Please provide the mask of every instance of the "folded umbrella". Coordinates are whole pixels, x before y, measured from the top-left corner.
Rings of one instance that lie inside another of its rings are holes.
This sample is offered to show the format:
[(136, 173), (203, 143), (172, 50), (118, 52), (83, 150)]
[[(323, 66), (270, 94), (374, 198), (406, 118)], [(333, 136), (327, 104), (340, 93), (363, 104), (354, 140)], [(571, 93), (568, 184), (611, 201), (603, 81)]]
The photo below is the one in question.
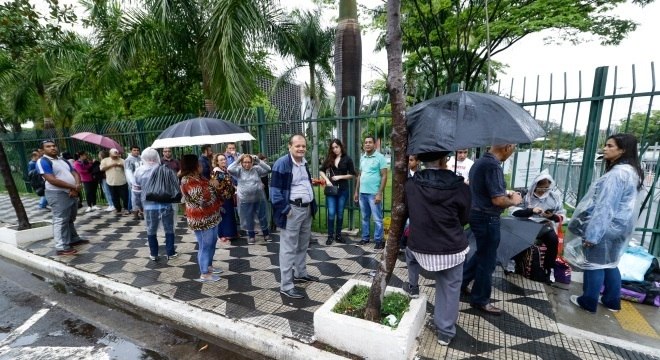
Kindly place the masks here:
[[(507, 265), (510, 259), (531, 246), (535, 243), (537, 236), (544, 225), (525, 218), (505, 217), (500, 220), (500, 242), (496, 256), (497, 262), (503, 266)], [(476, 250), (476, 241), (472, 232), (469, 228), (466, 232), (470, 245), (470, 251), (466, 258), (470, 258)]]
[(180, 122), (169, 127), (162, 132), (150, 147), (154, 148), (175, 147), (223, 143), (243, 141), (251, 141), (256, 139), (252, 135), (239, 126), (224, 120), (212, 118), (199, 117)]
[(110, 149), (114, 148), (119, 150), (120, 154), (124, 152), (123, 147), (117, 142), (111, 138), (97, 134), (89, 132), (81, 132), (72, 135), (71, 137), (85, 142), (97, 145), (104, 148)]
[(501, 96), (464, 91), (448, 94), (428, 100), (414, 106), (407, 112), (408, 142), (408, 154), (417, 154), (429, 152), (448, 151), (499, 144), (510, 144), (529, 143), (540, 137), (544, 136), (545, 132), (535, 119), (525, 110), (514, 102)]

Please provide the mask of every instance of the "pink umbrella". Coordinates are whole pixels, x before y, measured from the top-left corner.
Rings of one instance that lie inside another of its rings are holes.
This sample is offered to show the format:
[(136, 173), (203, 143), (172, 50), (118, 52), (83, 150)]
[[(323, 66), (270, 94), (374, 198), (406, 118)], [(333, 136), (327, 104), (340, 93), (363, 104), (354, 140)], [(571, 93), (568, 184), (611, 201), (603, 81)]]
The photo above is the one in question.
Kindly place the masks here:
[(113, 148), (117, 149), (120, 153), (124, 152), (122, 146), (114, 140), (108, 137), (89, 132), (82, 132), (71, 135), (71, 137), (82, 141), (100, 146), (104, 148), (112, 149)]

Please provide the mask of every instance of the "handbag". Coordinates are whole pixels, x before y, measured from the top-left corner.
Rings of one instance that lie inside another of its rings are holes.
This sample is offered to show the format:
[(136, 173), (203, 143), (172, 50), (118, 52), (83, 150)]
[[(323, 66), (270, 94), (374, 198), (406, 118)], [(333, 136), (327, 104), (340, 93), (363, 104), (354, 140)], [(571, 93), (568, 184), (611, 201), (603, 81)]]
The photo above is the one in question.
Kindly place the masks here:
[[(337, 196), (339, 191), (339, 190), (338, 186), (335, 185), (331, 186), (327, 186), (327, 184), (324, 188), (324, 194), (327, 196)], [(333, 171), (331, 170), (330, 170), (331, 172)]]
[(180, 202), (182, 195), (177, 177), (174, 172), (164, 165), (161, 165), (156, 168), (146, 183), (142, 188), (142, 191), (145, 192), (145, 196), (146, 200), (162, 203), (176, 203)]

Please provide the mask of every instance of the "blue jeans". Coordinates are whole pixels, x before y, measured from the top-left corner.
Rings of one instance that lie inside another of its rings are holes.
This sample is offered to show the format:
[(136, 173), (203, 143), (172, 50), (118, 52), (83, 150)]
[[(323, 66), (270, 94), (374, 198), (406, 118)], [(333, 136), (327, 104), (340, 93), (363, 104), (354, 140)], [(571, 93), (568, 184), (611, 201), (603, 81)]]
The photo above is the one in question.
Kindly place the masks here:
[(109, 207), (114, 207), (114, 203), (113, 202), (111, 193), (109, 185), (107, 183), (106, 179), (103, 179), (102, 182), (102, 189), (107, 203)]
[(362, 241), (369, 241), (370, 233), (370, 220), (373, 215), (374, 225), (375, 223), (374, 239), (376, 243), (382, 242), (384, 233), (383, 220), (382, 201), (376, 205), (375, 198), (375, 194), (360, 193), (359, 200), (361, 215)]
[(158, 243), (156, 237), (158, 226), (162, 221), (165, 234), (167, 255), (171, 256), (175, 253), (174, 244), (174, 210), (170, 205), (165, 208), (144, 210), (144, 214), (148, 238), (151, 254), (153, 256), (158, 256)]
[(201, 274), (209, 274), (209, 268), (212, 264), (215, 252), (215, 246), (217, 242), (217, 225), (209, 229), (203, 230), (195, 230), (194, 232), (196, 239), (198, 242), (198, 250), (197, 259)]
[(470, 281), (474, 280), (471, 292), (471, 304), (480, 305), (487, 305), (490, 299), (492, 283), (492, 275), (496, 266), (496, 257), (497, 251), (500, 241), (500, 215), (490, 215), (482, 212), (472, 211), (469, 218), (469, 223), (476, 240), (476, 252), (468, 261), (463, 270), (463, 280), (462, 287), (466, 287)]
[(43, 209), (44, 208), (45, 208), (48, 204), (47, 200), (45, 196), (41, 196), (40, 199), (39, 203), (39, 207)]
[[(345, 188), (344, 190), (340, 190), (336, 196), (330, 196), (326, 195), (326, 205), (328, 213), (327, 221), (328, 233), (328, 237), (334, 237), (334, 234), (340, 234), (343, 226), (343, 215), (345, 207), (346, 202), (348, 197), (348, 192)], [(336, 220), (336, 226), (335, 223), (335, 218)]]
[(604, 285), (604, 291), (601, 299), (604, 306), (614, 310), (621, 310), (620, 296), (621, 292), (621, 277), (619, 268), (611, 268), (592, 270), (584, 270), (583, 281), (583, 295), (577, 298), (578, 304), (585, 309), (592, 312), (596, 312), (601, 287)]

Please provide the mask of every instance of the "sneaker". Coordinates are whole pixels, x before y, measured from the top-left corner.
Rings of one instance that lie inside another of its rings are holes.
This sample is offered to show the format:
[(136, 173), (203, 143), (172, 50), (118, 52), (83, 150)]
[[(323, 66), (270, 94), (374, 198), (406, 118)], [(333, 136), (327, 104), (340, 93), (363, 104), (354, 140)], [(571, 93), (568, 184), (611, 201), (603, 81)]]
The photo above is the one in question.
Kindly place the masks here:
[(360, 241), (359, 244), (359, 245), (363, 246), (369, 244), (370, 241), (368, 240), (369, 239), (365, 240), (364, 239)]
[(76, 249), (70, 248), (72, 249), (62, 250), (57, 250), (56, 253), (58, 256), (67, 255), (73, 255), (77, 253), (78, 252)]
[(102, 208), (96, 205), (95, 205), (91, 207), (93, 208), (91, 209), (96, 210), (102, 210)]
[(93, 211), (95, 210), (91, 207), (87, 207), (85, 211), (85, 213), (88, 213)]
[(325, 243), (327, 245), (332, 245), (332, 244), (334, 240), (333, 236), (328, 236), (328, 237)]
[(602, 301), (602, 296), (599, 296), (599, 301), (598, 299), (599, 304), (600, 304), (610, 311), (614, 313), (617, 313), (621, 310), (619, 309), (613, 309), (606, 306)]
[(270, 243), (273, 242), (272, 238), (268, 235), (264, 235), (264, 240), (266, 243)]
[(169, 260), (174, 259), (176, 259), (179, 255), (176, 251), (175, 253), (171, 255), (167, 255), (167, 259)]
[(280, 293), (290, 298), (297, 299), (301, 299), (305, 297), (304, 294), (303, 294), (296, 289), (294, 288), (287, 290), (280, 290)]
[(200, 276), (200, 278), (196, 279), (195, 280), (195, 281), (204, 283), (205, 282), (216, 282), (220, 280), (220, 277), (217, 275), (213, 275), (209, 276)]
[(408, 294), (410, 298), (415, 299), (419, 298), (419, 286), (413, 286), (409, 284), (407, 284), (407, 285), (404, 289)]
[(382, 242), (377, 242), (374, 247), (375, 250), (380, 250), (384, 249), (384, 244), (385, 246), (384, 242), (380, 241)]
[(122, 215), (130, 215), (131, 213), (130, 211), (126, 210), (125, 209), (122, 213)]
[(572, 303), (579, 308), (587, 312), (594, 314), (596, 312), (594, 311), (590, 311), (582, 307), (578, 302), (578, 296), (576, 295), (571, 295), (570, 298), (570, 302)]
[(77, 246), (87, 244), (91, 243), (90, 242), (89, 240), (81, 239), (80, 240), (70, 243), (71, 246)]
[(442, 346), (448, 346), (452, 339), (446, 336), (438, 334), (438, 338), (437, 343)]
[(210, 268), (209, 272), (213, 274), (220, 274), (224, 271), (222, 269), (213, 267), (214, 268)]
[(248, 238), (247, 243), (251, 245), (251, 244), (255, 244), (256, 243), (256, 239), (254, 238)]
[(107, 212), (111, 212), (116, 211), (116, 208), (113, 206), (109, 206), (104, 210)]
[(139, 211), (138, 213), (137, 211), (133, 213), (133, 220), (140, 220)]
[(149, 256), (150, 260), (153, 261), (157, 261), (158, 257), (159, 256)]

